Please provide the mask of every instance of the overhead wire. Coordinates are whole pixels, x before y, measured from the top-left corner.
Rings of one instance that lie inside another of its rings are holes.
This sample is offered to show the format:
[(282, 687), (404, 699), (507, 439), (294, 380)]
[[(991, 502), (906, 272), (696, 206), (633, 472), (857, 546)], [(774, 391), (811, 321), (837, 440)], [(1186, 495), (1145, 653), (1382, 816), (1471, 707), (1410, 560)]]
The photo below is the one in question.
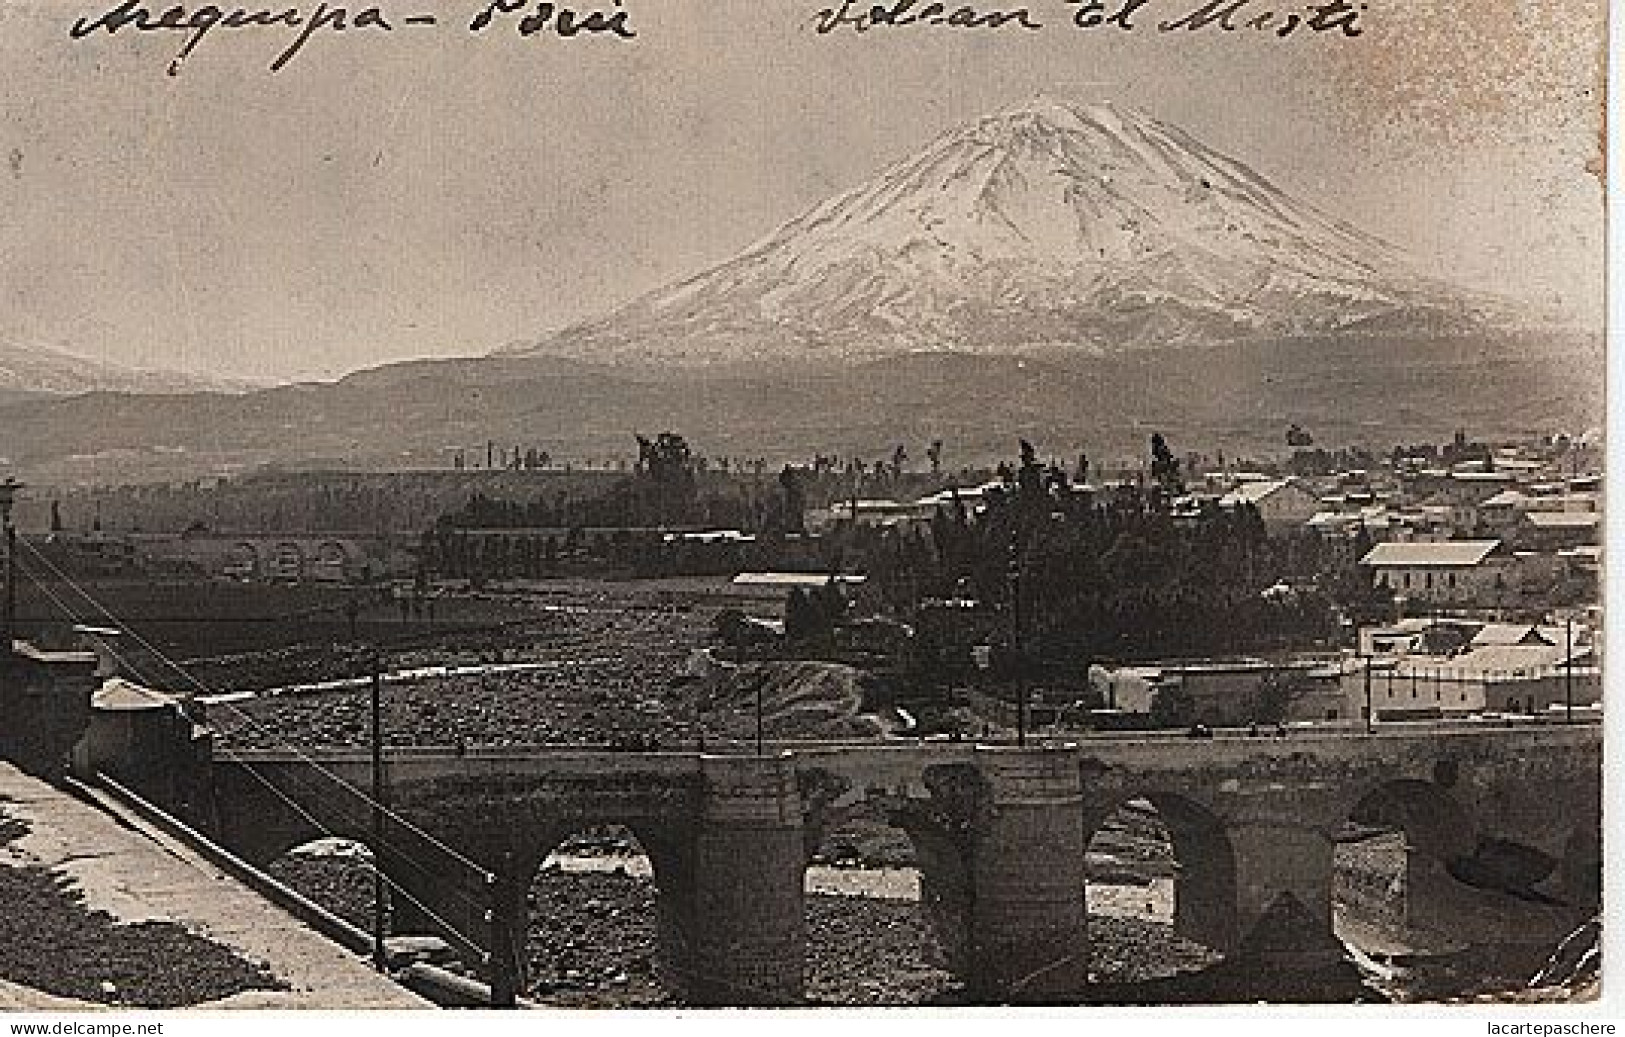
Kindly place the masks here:
[[(127, 634), (154, 657), (207, 696), (219, 694), (127, 624), (26, 540), (17, 540), (53, 574), (122, 633)], [(308, 756), (289, 740), (287, 749), (312, 770), (344, 788), (370, 806), (476, 872), (488, 888), (497, 877), (490, 871)], [(480, 941), (467, 935), (388, 875), (377, 862), (387, 845), (373, 849), (373, 860), (362, 861), (367, 868), (439, 926), (475, 948), (481, 947)], [(228, 746), (221, 746), (230, 759), (328, 839), (344, 839)], [(681, 963), (671, 963), (675, 971), (723, 985), (743, 993), (777, 999), (779, 993), (750, 983), (700, 972)], [(84, 621), (34, 574), (25, 572), (36, 587), (42, 590), (76, 625)], [(232, 703), (215, 698), (209, 706), (223, 705), (275, 742), (281, 739)], [(147, 678), (110, 645), (105, 645), (109, 654), (147, 683)], [(486, 906), (455, 886), (450, 889), (476, 908)]]
[[(292, 742), (267, 729), (249, 713), (237, 707), (234, 703), (214, 698), (209, 707), (224, 706), (272, 741), (281, 743), (302, 762), (361, 800), (367, 805), (381, 810), (405, 829), (419, 835), (454, 859), (482, 875), (489, 875), (489, 870), (374, 798), (364, 790), (323, 766)], [(25, 540), (18, 541), (57, 577), (123, 633), (127, 634), (149, 653), (203, 694), (213, 697), (219, 694), (165, 653), (115, 614), (58, 567), (45, 555)]]
[[(481, 942), (462, 931), (389, 875), (377, 862), (385, 851), (399, 848), (390, 846), (387, 840), (378, 840), (384, 844), (373, 848), (373, 859), (362, 862), (365, 867), (375, 874), (391, 889), (424, 913), (431, 921), (472, 946), (479, 947)], [(228, 746), (221, 745), (221, 749), (240, 767), (321, 834), (323, 838), (344, 839)], [(19, 570), (65, 615), (75, 624), (83, 625), (83, 618), (50, 589), (49, 585), (19, 560)], [(104, 641), (102, 646), (114, 659), (144, 683), (151, 683), (138, 667), (115, 648)], [(483, 909), (485, 905), (453, 885), (450, 889), (459, 895), (466, 903)], [(491, 880), (491, 872), (475, 864), (474, 868), (487, 885)], [(116, 617), (104, 612), (107, 618), (117, 623)], [(370, 797), (365, 797), (370, 805), (377, 802)]]

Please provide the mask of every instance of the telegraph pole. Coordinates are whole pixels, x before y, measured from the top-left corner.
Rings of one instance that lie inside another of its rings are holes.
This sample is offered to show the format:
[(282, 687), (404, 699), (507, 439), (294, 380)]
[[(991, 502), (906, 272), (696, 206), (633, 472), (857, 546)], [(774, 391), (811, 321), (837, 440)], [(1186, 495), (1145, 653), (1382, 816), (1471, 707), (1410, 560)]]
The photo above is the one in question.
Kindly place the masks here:
[(1565, 625), (1565, 723), (1572, 723), (1573, 699), (1573, 622), (1572, 617), (1566, 617)]
[(3, 616), (0, 616), (0, 657), (9, 657), (13, 653), (16, 634), (17, 535), (13, 519), (13, 507), (17, 493), (24, 485), (9, 475), (0, 485), (0, 525), (3, 525), (6, 555), (5, 559)]
[(370, 685), (371, 729), (371, 825), (373, 841), (373, 957), (375, 968), (381, 972), (387, 971), (386, 928), (386, 900), (387, 892), (383, 869), (384, 825), (383, 795), (384, 785), (381, 721), (381, 694), (382, 678), (380, 657), (375, 654), (372, 659), (372, 671)]
[(1021, 748), (1026, 746), (1027, 691), (1026, 672), (1021, 625), (1021, 566), (1020, 533), (1013, 530), (1009, 574), (1012, 625), (1011, 636), (1012, 654), (1016, 671), (1017, 711), (1017, 743)]
[(1363, 664), (1365, 711), (1365, 728), (1367, 736), (1374, 733), (1374, 721), (1372, 691), (1371, 659), (1362, 654), (1360, 658)]
[(755, 750), (758, 757), (764, 756), (764, 717), (762, 681), (757, 681), (755, 692)]
[(499, 870), (489, 876), (491, 932), (489, 1006), (493, 1008), (515, 1008), (524, 980), (523, 942), (526, 932), (527, 902), (525, 885), (514, 877), (516, 870), (513, 851), (504, 850)]

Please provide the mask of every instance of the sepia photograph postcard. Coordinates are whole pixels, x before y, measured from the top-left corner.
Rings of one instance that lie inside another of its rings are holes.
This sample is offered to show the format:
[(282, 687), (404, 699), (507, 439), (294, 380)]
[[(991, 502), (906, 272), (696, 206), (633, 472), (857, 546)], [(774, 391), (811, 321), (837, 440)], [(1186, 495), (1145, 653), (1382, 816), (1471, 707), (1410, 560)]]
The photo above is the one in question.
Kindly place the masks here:
[(139, 1012), (132, 1035), (210, 1024), (180, 1010), (887, 1008), (1095, 1013), (1305, 1010), (1604, 1013), (1604, 575), (1608, 3), (1597, 0), (0, 0), (0, 1010), (70, 1028), (78, 1012)]

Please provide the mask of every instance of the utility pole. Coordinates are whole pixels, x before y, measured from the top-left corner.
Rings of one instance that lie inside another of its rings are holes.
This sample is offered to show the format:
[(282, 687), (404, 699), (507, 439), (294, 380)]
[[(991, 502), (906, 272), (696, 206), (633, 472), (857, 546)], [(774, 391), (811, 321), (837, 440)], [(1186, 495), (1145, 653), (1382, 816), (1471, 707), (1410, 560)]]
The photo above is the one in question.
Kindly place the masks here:
[(764, 756), (764, 715), (762, 682), (757, 681), (755, 692), (755, 750), (758, 757)]
[(16, 605), (17, 537), (13, 517), (13, 507), (17, 493), (24, 485), (9, 475), (0, 485), (0, 525), (3, 525), (6, 554), (4, 579), (5, 583), (3, 613), (0, 617), (0, 657), (9, 658), (14, 650), (14, 640), (16, 636)]
[(384, 785), (381, 721), (381, 704), (382, 670), (380, 656), (373, 654), (370, 687), (371, 724), (371, 826), (373, 841), (373, 957), (375, 968), (381, 972), (387, 971), (386, 928), (386, 903), (387, 891), (383, 868), (384, 826), (385, 822), (383, 805)]
[(1363, 665), (1365, 711), (1364, 709), (1366, 735), (1371, 735), (1374, 731), (1374, 720), (1372, 694), (1372, 684), (1371, 659), (1361, 654), (1359, 657)]
[(489, 1006), (493, 1008), (515, 1008), (524, 980), (523, 942), (527, 933), (526, 886), (514, 877), (516, 870), (513, 852), (506, 849), (502, 855), (500, 869), (488, 877), (488, 889), (490, 894), (491, 946), (488, 959), (490, 985), (489, 990)]
[(1573, 622), (1572, 617), (1566, 617), (1565, 625), (1565, 723), (1572, 723), (1573, 699)]
[(1027, 693), (1026, 670), (1022, 634), (1021, 607), (1021, 576), (1022, 556), (1019, 531), (1013, 531), (1012, 535), (1009, 577), (1012, 625), (1011, 636), (1012, 654), (1016, 671), (1017, 711), (1017, 743), (1021, 748), (1026, 746)]

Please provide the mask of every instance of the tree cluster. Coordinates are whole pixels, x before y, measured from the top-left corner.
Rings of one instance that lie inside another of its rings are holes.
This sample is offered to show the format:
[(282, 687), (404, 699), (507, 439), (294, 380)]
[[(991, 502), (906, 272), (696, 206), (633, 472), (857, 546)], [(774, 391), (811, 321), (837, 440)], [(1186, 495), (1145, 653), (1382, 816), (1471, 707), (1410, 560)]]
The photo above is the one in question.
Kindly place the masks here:
[(1178, 465), (1160, 436), (1153, 439), (1152, 481), (1087, 490), (1072, 486), (1063, 471), (1041, 467), (1027, 443), (1002, 492), (986, 495), (978, 508), (958, 499), (939, 509), (928, 529), (877, 530), (863, 546), (871, 578), (891, 604), (905, 609), (928, 597), (968, 597), (1000, 605), (1012, 618), (1008, 636), (1021, 639), (1023, 650), (1049, 660), (1230, 654), (1309, 644), (1332, 635), (1333, 611), (1329, 588), (1348, 567), (1346, 558), (1332, 557), (1315, 536), (1269, 537), (1256, 508), (1180, 507)]

